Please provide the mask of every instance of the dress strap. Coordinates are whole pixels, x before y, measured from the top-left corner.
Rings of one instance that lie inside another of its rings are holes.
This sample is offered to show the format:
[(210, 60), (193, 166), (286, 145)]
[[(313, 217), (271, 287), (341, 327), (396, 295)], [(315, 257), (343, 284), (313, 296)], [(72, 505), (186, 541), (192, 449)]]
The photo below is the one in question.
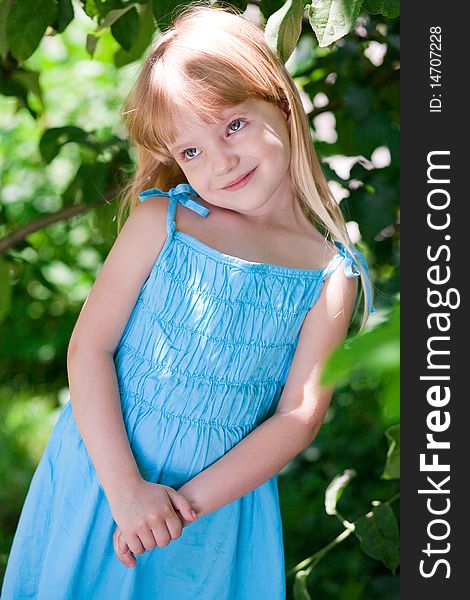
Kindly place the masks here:
[(339, 249), (339, 251), (323, 271), (322, 280), (326, 280), (342, 261), (346, 277), (351, 278), (360, 276), (358, 261), (361, 263), (365, 271), (365, 283), (367, 295), (368, 307), (368, 311), (372, 313), (376, 312), (373, 304), (371, 300), (371, 295), (370, 274), (367, 263), (363, 255), (353, 246), (353, 252), (354, 256), (351, 255), (343, 244), (338, 241), (334, 241), (334, 243)]
[(156, 188), (152, 188), (144, 191), (139, 194), (139, 200), (143, 201), (151, 197), (165, 196), (170, 198), (167, 216), (167, 234), (172, 233), (176, 227), (174, 217), (175, 217), (177, 202), (179, 202), (188, 208), (199, 214), (200, 216), (205, 217), (209, 214), (210, 210), (197, 201), (193, 196), (197, 196), (197, 192), (188, 184), (178, 184), (167, 192)]

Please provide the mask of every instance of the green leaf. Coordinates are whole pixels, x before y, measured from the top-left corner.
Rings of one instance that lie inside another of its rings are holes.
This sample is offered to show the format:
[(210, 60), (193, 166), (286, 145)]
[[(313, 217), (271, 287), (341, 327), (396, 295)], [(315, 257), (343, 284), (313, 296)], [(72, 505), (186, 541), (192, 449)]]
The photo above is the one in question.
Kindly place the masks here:
[[(384, 228), (394, 224), (397, 219), (397, 190), (390, 183), (390, 174), (384, 169), (379, 170), (373, 169), (367, 173), (357, 162), (350, 171), (350, 180), (357, 179), (364, 182), (364, 186), (353, 190), (348, 200), (348, 204), (355, 217), (354, 220), (359, 223), (361, 232), (365, 239), (373, 239)], [(381, 133), (385, 133), (386, 126), (384, 122), (386, 117), (385, 112), (381, 115), (372, 116), (362, 123), (356, 123), (354, 127), (354, 138), (350, 146), (357, 149), (361, 146), (366, 156), (382, 144), (377, 142)], [(395, 145), (395, 132), (388, 132), (389, 146)], [(360, 134), (364, 137), (364, 131), (368, 132), (367, 140), (360, 141)]]
[(52, 0), (36, 0), (34, 10), (32, 10), (30, 0), (15, 0), (12, 5), (7, 18), (6, 28), (8, 44), (12, 53), (20, 62), (30, 57), (39, 44), (48, 26), (54, 19), (57, 13), (57, 4)]
[(100, 15), (99, 14), (97, 7), (95, 3), (95, 0), (82, 0), (83, 8), (87, 16), (91, 17), (89, 18), (93, 18)]
[(337, 504), (345, 489), (352, 479), (356, 476), (356, 472), (352, 469), (346, 469), (341, 475), (337, 475), (330, 483), (325, 493), (325, 509), (327, 514), (332, 515), (337, 514), (336, 508)]
[(63, 32), (73, 19), (74, 17), (74, 11), (73, 6), (71, 0), (58, 0), (58, 9), (56, 19), (52, 25), (56, 31), (60, 33)]
[(293, 51), (299, 39), (302, 27), (302, 20), (304, 12), (305, 0), (286, 0), (285, 4), (277, 11), (269, 17), (265, 29), (265, 36), (266, 40), (272, 49), (277, 51), (283, 62), (286, 62)]
[(307, 579), (309, 574), (309, 570), (301, 570), (296, 573), (294, 582), (293, 591), (294, 600), (311, 600), (311, 596), (308, 591), (307, 584)]
[(360, 542), (361, 549), (369, 556), (384, 563), (386, 567), (394, 572), (400, 561), (399, 548), (399, 535), (397, 521), (394, 513), (388, 504), (379, 503), (373, 509), (371, 514), (362, 517), (355, 522), (355, 534)]
[(382, 404), (383, 419), (386, 424), (396, 423), (400, 416), (400, 369), (397, 369), (384, 376), (380, 388), (380, 397)]
[(260, 0), (259, 7), (262, 14), (265, 18), (267, 20), (272, 14), (278, 10), (283, 6), (284, 2), (283, 0)]
[(112, 24), (111, 29), (112, 34), (115, 39), (125, 50), (130, 51), (139, 33), (139, 16), (135, 7), (133, 7)]
[(349, 33), (354, 26), (360, 11), (363, 0), (349, 0), (348, 2), (333, 0), (312, 0), (308, 9), (309, 21), (316, 36), (320, 47), (326, 47)]
[(175, 9), (192, 3), (192, 0), (152, 0), (153, 12), (160, 31), (164, 31), (170, 27), (175, 17), (178, 13)]
[(9, 48), (7, 38), (6, 25), (8, 16), (13, 0), (0, 0), (0, 57), (5, 60)]
[(77, 173), (77, 178), (81, 179), (82, 183), (81, 188), (84, 202), (94, 202), (100, 199), (105, 192), (109, 165), (97, 162), (93, 164), (82, 164)]
[(396, 423), (396, 425), (389, 427), (385, 432), (389, 445), (386, 464), (382, 478), (387, 480), (400, 478), (400, 425)]
[(350, 338), (330, 355), (325, 364), (321, 378), (322, 385), (328, 385), (347, 382), (355, 370), (362, 369), (380, 376), (398, 369), (400, 362), (400, 350), (399, 337), (400, 315), (399, 304), (390, 312), (388, 320), (378, 325), (373, 329)]
[(101, 21), (98, 30), (100, 30), (111, 27), (112, 25), (120, 19), (127, 13), (132, 10), (135, 10), (135, 8), (132, 4), (124, 8), (112, 10), (107, 13), (105, 18)]
[(25, 107), (30, 113), (33, 118), (37, 117), (36, 111), (29, 105), (28, 100), (28, 90), (22, 83), (11, 78), (10, 79), (4, 78), (0, 78), (0, 94), (12, 97), (16, 97), (20, 107)]
[(39, 143), (39, 149), (42, 157), (46, 163), (49, 163), (56, 157), (63, 145), (72, 142), (94, 146), (93, 145), (88, 138), (88, 133), (80, 128), (72, 126), (65, 126), (67, 127), (56, 128), (52, 128), (45, 131)]
[(387, 17), (392, 18), (398, 17), (400, 14), (400, 0), (364, 0), (363, 8), (368, 12), (372, 14), (382, 14)]
[(93, 57), (96, 50), (97, 44), (99, 39), (100, 38), (91, 33), (90, 32), (88, 35), (87, 33), (86, 44), (86, 49), (90, 56), (91, 57)]
[(19, 82), (12, 79), (0, 78), (0, 94), (7, 96), (15, 96), (23, 100), (26, 104), (27, 96), (27, 90), (23, 84)]
[(44, 107), (43, 96), (39, 81), (39, 73), (34, 71), (30, 71), (25, 69), (16, 69), (12, 75), (12, 79), (21, 83), (25, 88), (36, 96), (39, 100), (43, 109)]
[(92, 164), (81, 164), (75, 177), (69, 185), (62, 196), (66, 205), (72, 204), (77, 201), (83, 202), (92, 203), (101, 199), (106, 190), (106, 184), (109, 173), (109, 165), (100, 162), (96, 162)]
[(5, 317), (9, 312), (11, 305), (11, 300), (12, 296), (9, 269), (9, 265), (4, 259), (0, 258), (0, 323)]
[[(131, 10), (136, 11), (135, 7), (132, 4), (124, 8), (111, 10), (107, 13), (101, 14), (102, 18), (99, 25), (95, 31), (87, 35), (86, 44), (87, 51), (91, 57), (95, 57), (98, 43), (101, 40), (100, 48), (103, 46), (103, 39), (105, 42), (104, 46), (109, 46), (109, 40), (121, 42), (117, 39), (112, 30), (113, 25), (122, 18)], [(117, 35), (122, 35), (123, 39), (127, 34), (122, 32), (125, 27), (117, 27)], [(98, 58), (104, 62), (109, 62), (109, 58), (106, 57), (107, 52), (106, 51)], [(101, 11), (107, 6), (99, 4), (99, 7)], [(132, 36), (136, 34), (133, 31), (129, 33)]]
[(117, 67), (121, 67), (139, 59), (151, 44), (155, 30), (155, 23), (149, 6), (143, 6), (140, 12), (139, 18), (140, 22), (138, 35), (133, 46), (127, 51), (121, 47), (114, 55), (114, 62)]

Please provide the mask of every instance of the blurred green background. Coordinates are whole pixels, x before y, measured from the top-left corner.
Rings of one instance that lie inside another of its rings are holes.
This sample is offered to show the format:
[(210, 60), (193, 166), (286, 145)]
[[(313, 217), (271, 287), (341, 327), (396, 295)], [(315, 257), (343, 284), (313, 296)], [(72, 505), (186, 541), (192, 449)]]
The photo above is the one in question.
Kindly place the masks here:
[[(134, 169), (120, 112), (148, 44), (170, 21), (168, 15), (179, 2), (71, 0), (15, 1), (0, 0), (0, 477), (0, 570), (3, 574), (16, 524), (30, 481), (61, 408), (68, 398), (66, 363), (67, 345), (80, 309), (115, 238), (119, 187)], [(357, 317), (352, 325), (350, 338), (328, 363), (324, 379), (338, 385), (323, 427), (312, 445), (282, 470), (279, 476), (289, 598), (332, 600), (394, 600), (399, 598), (398, 518), (399, 514), (399, 197), (399, 10), (397, 1), (345, 0), (341, 5), (344, 14), (332, 14), (335, 3), (321, 0), (313, 12), (302, 3), (263, 0), (254, 3), (232, 2), (259, 24), (267, 21), (274, 40), (300, 90), (318, 152), (334, 194), (343, 209), (352, 239), (368, 260), (374, 282), (376, 310), (364, 331), (356, 337)], [(336, 29), (337, 39), (329, 37), (331, 19), (344, 24)], [(320, 9), (329, 10), (326, 22)]]

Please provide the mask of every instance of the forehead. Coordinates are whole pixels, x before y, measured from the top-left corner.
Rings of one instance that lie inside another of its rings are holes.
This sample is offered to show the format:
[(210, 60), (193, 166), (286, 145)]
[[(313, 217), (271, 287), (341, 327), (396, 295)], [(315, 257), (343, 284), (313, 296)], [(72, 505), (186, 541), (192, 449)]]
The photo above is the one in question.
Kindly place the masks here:
[(235, 113), (246, 110), (246, 103), (228, 106), (220, 109), (215, 115), (207, 115), (207, 117), (200, 117), (189, 109), (177, 109), (174, 114), (175, 132), (178, 135), (188, 130), (188, 128), (205, 128), (219, 125), (228, 119)]

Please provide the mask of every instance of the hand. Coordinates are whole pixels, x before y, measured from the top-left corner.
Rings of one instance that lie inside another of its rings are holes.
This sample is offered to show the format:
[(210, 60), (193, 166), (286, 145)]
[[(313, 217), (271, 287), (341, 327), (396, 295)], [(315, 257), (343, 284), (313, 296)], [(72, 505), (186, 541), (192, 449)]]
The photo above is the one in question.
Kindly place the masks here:
[[(136, 559), (126, 542), (118, 526), (113, 536), (113, 544), (116, 556), (120, 561), (126, 568), (134, 568), (136, 565)], [(181, 521), (183, 529), (193, 521), (188, 521), (178, 512), (177, 514)]]
[[(112, 496), (109, 500), (112, 514), (120, 530), (124, 543), (117, 549), (126, 556), (126, 562), (135, 564), (135, 558), (130, 555), (141, 555), (147, 550), (153, 550), (157, 545), (163, 547), (181, 535), (183, 524), (181, 519), (175, 511), (179, 511), (182, 517), (187, 524), (194, 521), (197, 517), (190, 504), (184, 496), (169, 486), (150, 483), (140, 478)], [(115, 543), (119, 543), (119, 536), (116, 536)]]

